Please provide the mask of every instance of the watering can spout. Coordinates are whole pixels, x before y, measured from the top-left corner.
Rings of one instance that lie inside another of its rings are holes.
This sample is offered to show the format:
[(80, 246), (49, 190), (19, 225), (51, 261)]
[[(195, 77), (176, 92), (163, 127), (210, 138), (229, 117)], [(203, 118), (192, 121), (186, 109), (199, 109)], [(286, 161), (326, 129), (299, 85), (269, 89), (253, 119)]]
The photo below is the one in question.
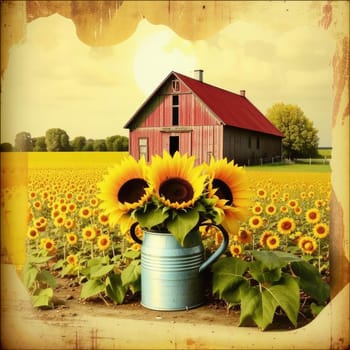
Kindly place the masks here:
[(199, 268), (199, 272), (201, 272), (205, 270), (206, 269), (220, 257), (220, 255), (224, 253), (228, 245), (229, 241), (229, 237), (227, 231), (220, 225), (211, 224), (211, 226), (215, 226), (220, 229), (221, 232), (223, 236), (223, 240), (221, 244), (217, 250), (205, 261), (201, 264)]

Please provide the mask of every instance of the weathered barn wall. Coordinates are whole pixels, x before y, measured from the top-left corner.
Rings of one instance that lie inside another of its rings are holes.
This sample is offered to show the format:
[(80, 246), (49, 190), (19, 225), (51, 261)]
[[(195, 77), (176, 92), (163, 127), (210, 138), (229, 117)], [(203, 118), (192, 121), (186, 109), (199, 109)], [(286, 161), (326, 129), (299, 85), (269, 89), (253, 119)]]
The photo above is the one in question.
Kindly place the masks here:
[(223, 156), (233, 160), (237, 163), (243, 165), (250, 165), (276, 161), (280, 161), (281, 151), (281, 139), (274, 136), (226, 126), (224, 129), (224, 135)]

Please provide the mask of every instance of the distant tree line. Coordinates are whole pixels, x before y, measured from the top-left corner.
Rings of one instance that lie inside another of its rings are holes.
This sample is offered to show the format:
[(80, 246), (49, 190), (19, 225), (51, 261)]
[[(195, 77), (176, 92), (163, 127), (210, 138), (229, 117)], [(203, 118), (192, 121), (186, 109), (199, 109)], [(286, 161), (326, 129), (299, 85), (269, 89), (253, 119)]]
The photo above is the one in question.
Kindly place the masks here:
[(52, 128), (46, 131), (45, 136), (35, 137), (31, 137), (30, 132), (21, 132), (16, 134), (14, 144), (8, 143), (2, 143), (0, 146), (2, 152), (9, 152), (13, 151), (22, 152), (75, 152), (87, 151), (90, 152), (97, 151), (95, 152), (116, 151), (128, 151), (128, 138), (124, 136), (116, 135), (108, 137), (105, 139), (88, 139), (83, 136), (78, 136), (70, 140), (70, 139), (66, 131), (58, 128)]

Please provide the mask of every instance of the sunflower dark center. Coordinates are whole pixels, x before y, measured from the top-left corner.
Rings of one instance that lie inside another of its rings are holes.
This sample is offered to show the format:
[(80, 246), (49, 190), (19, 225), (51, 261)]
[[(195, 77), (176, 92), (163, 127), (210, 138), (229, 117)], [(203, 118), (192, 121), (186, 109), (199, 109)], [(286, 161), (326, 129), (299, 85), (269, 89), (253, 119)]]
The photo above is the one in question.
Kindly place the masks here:
[(229, 202), (226, 204), (230, 205), (233, 205), (233, 196), (231, 191), (229, 187), (226, 183), (219, 179), (214, 179), (213, 182), (213, 188), (215, 188), (217, 189), (215, 193), (220, 199), (225, 199)]
[(137, 178), (129, 180), (122, 185), (117, 195), (118, 199), (121, 203), (126, 203), (124, 202), (133, 203), (139, 201), (141, 198), (145, 193), (145, 189), (148, 185), (146, 181), (140, 178)]
[(181, 178), (175, 178), (171, 178), (166, 180), (161, 183), (159, 190), (159, 194), (169, 200), (173, 203), (178, 202), (178, 203), (190, 201), (193, 198), (194, 192), (192, 185), (187, 181)]

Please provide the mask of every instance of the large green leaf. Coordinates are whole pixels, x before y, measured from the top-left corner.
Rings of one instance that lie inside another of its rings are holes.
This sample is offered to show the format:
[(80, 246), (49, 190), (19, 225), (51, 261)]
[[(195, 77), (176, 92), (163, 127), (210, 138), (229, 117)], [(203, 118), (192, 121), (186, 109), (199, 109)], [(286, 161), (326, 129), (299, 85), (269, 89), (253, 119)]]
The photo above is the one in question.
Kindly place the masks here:
[(265, 287), (261, 285), (248, 288), (241, 293), (241, 307), (240, 326), (248, 319), (251, 319), (263, 330), (272, 323), (275, 312), (278, 305), (285, 312), (288, 318), (296, 328), (297, 322), (297, 317), (300, 307), (299, 290), (299, 286), (296, 280), (290, 276), (287, 275), (282, 277), (278, 284), (269, 287)]
[(37, 279), (40, 281), (45, 283), (49, 286), (53, 288), (54, 288), (57, 286), (57, 282), (53, 275), (48, 271), (47, 270), (43, 270), (38, 274)]
[(325, 283), (322, 279), (318, 269), (311, 264), (302, 260), (298, 262), (293, 262), (291, 265), (293, 271), (300, 279), (299, 281), (300, 287), (303, 291), (313, 298), (320, 304), (321, 304), (328, 300), (330, 295), (330, 289), (329, 285)]
[(141, 269), (140, 262), (138, 261), (133, 261), (122, 271), (121, 275), (121, 279), (123, 286), (127, 286), (134, 283), (138, 280), (140, 279), (141, 273)]
[(124, 300), (127, 291), (127, 287), (123, 286), (121, 279), (121, 275), (119, 274), (112, 274), (106, 278), (106, 292), (107, 294), (114, 302), (118, 304), (122, 304)]
[(166, 211), (161, 210), (157, 207), (153, 205), (149, 205), (146, 209), (146, 211), (139, 210), (134, 213), (135, 218), (140, 225), (141, 227), (151, 229), (151, 228), (160, 224), (164, 222), (168, 217), (168, 212)]
[(90, 297), (98, 295), (100, 292), (104, 291), (105, 287), (105, 285), (102, 281), (93, 279), (92, 280), (88, 280), (82, 287), (80, 296), (82, 299), (86, 299)]
[(50, 306), (51, 304), (51, 300), (53, 296), (53, 291), (51, 288), (47, 288), (45, 289), (41, 289), (37, 294), (32, 296), (32, 305), (35, 307), (41, 307)]
[(93, 266), (91, 269), (91, 273), (90, 277), (91, 279), (95, 279), (100, 278), (107, 275), (114, 267), (113, 263), (112, 265), (101, 265)]
[(169, 221), (168, 222), (167, 226), (170, 232), (174, 235), (177, 240), (182, 246), (184, 245), (184, 241), (187, 235), (197, 224), (199, 220), (199, 215), (198, 211), (194, 210), (192, 210), (185, 212), (185, 211), (178, 214), (173, 220)]
[(31, 289), (32, 288), (38, 274), (38, 269), (33, 266), (29, 264), (27, 264), (24, 266), (23, 273), (23, 282), (25, 286), (27, 289)]
[[(234, 257), (225, 257), (227, 258), (222, 258), (215, 262), (212, 267), (213, 275), (213, 281), (212, 290), (214, 294), (217, 293), (219, 297), (224, 299), (229, 302), (239, 302), (239, 294), (235, 291), (239, 289), (241, 284), (247, 280), (243, 276), (248, 267), (248, 263), (244, 261)], [(226, 300), (226, 297), (230, 298), (232, 300)]]
[[(261, 261), (255, 261), (251, 263), (250, 268), (250, 272), (253, 278), (257, 281), (261, 283), (266, 283), (271, 284), (278, 281), (281, 277), (282, 275), (282, 271), (281, 267), (276, 267), (272, 269), (267, 268), (265, 264)], [(270, 264), (271, 267), (274, 264)]]

